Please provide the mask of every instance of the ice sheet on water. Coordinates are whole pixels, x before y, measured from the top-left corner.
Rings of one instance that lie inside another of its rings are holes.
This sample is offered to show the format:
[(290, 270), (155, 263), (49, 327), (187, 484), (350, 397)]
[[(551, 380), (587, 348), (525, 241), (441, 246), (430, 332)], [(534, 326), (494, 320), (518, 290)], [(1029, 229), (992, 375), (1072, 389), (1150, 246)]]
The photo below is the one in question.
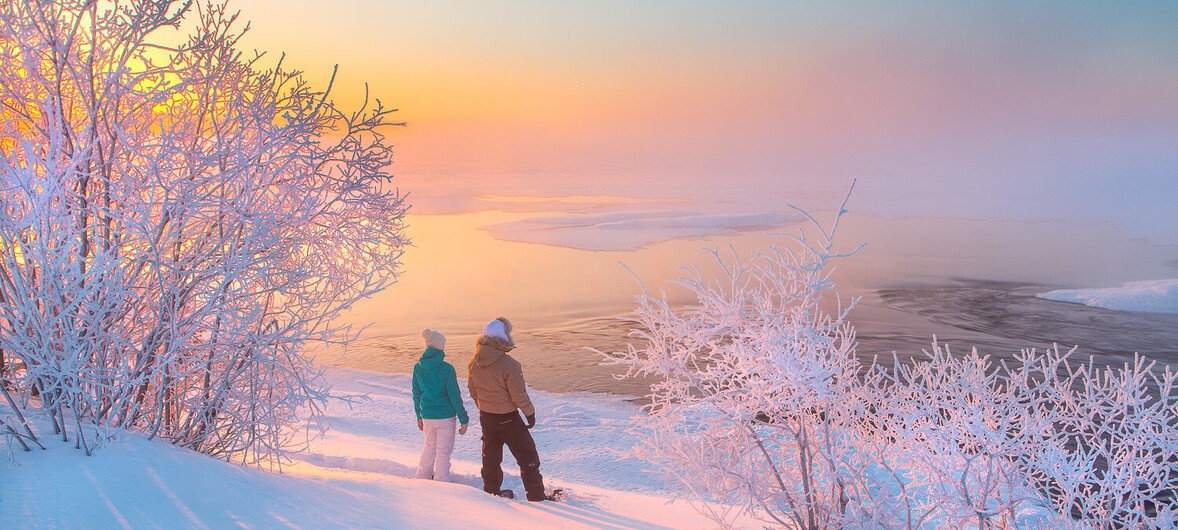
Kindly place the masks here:
[(802, 220), (800, 215), (776, 213), (736, 214), (704, 214), (680, 211), (621, 211), (590, 214), (568, 214), (533, 217), (484, 227), (495, 239), (568, 247), (594, 251), (622, 251), (637, 250), (653, 244), (680, 238), (699, 238), (761, 229), (766, 230), (782, 227)]
[(1130, 312), (1161, 313), (1171, 313), (1178, 314), (1178, 279), (1167, 279), (1163, 280), (1141, 281), (1128, 282), (1119, 287), (1078, 289), (1064, 289), (1038, 294), (1040, 298), (1058, 301), (1078, 303), (1093, 307)]

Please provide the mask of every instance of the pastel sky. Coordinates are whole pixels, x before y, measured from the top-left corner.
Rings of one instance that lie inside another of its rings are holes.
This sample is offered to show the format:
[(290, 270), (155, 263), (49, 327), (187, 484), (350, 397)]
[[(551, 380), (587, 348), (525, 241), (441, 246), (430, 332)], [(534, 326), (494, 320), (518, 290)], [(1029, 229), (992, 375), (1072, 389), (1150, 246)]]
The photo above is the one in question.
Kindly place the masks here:
[(798, 2), (792, 1), (551, 1), (235, 0), (231, 5), (253, 24), (245, 45), (279, 53), (318, 82), (338, 63), (337, 101), (356, 102), (367, 81), (373, 94), (398, 109), (410, 126), (395, 135), (401, 184), (427, 198), (431, 189), (512, 195), (594, 194), (760, 201), (759, 210), (804, 194), (842, 193), (854, 178), (868, 213), (1110, 221), (1131, 231), (1178, 243), (1178, 78), (1178, 4), (1169, 2), (1013, 1)]

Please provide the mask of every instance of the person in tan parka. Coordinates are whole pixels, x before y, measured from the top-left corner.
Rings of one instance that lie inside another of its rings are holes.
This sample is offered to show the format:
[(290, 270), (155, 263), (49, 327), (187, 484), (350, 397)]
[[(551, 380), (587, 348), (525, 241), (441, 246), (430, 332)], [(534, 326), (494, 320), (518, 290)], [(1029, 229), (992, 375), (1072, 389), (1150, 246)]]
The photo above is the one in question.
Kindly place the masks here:
[[(520, 363), (507, 353), (516, 347), (511, 335), (512, 325), (506, 318), (499, 317), (486, 325), (476, 341), (475, 353), (468, 364), (468, 386), (470, 395), (479, 410), (479, 421), (483, 432), (482, 463), (481, 473), (485, 491), (494, 495), (513, 496), (502, 490), (503, 474), (501, 466), (505, 443), (516, 460), (529, 501), (553, 500), (554, 497), (545, 493), (542, 476), (539, 470), (540, 461), (534, 440), (529, 431), (536, 423), (535, 409), (528, 394)], [(526, 420), (520, 417), (521, 410)]]

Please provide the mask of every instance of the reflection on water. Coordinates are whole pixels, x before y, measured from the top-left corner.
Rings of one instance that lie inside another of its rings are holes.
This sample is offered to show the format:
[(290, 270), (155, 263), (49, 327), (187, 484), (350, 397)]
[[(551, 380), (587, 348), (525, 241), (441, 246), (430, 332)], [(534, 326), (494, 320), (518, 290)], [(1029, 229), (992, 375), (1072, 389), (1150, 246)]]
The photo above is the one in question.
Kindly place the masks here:
[[(626, 348), (630, 324), (618, 318), (597, 318), (568, 323), (562, 327), (515, 331), (514, 336), (519, 347), (511, 352), (523, 365), (528, 385), (544, 390), (562, 392), (605, 392), (635, 396), (643, 396), (650, 385), (645, 379), (628, 379), (620, 382), (616, 377), (618, 368), (600, 365), (600, 356), (590, 350), (619, 351)], [(386, 336), (364, 339), (352, 345), (346, 355), (321, 354), (320, 361), (365, 370), (398, 373), (409, 373), (424, 349), (418, 337)], [(448, 335), (445, 359), (454, 365), (460, 377), (465, 377), (465, 367), (474, 351), (475, 334)]]
[[(868, 247), (839, 263), (835, 277), (840, 295), (862, 297), (851, 314), (860, 340), (859, 351), (864, 357), (918, 354), (935, 336), (959, 353), (976, 346), (984, 354), (1008, 357), (1023, 348), (1079, 345), (1079, 356), (1095, 355), (1100, 362), (1119, 362), (1138, 352), (1167, 363), (1178, 362), (1178, 316), (1121, 313), (1035, 298), (1034, 293), (1065, 287), (1105, 287), (1130, 281), (1177, 277), (1178, 249), (1125, 239), (1110, 226), (927, 219), (886, 219), (851, 215), (845, 218), (839, 238), (846, 250), (866, 241)], [(642, 395), (643, 383), (615, 381), (613, 368), (598, 365), (599, 358), (586, 348), (614, 351), (626, 348), (629, 325), (618, 317), (629, 314), (642, 284), (655, 293), (664, 289), (673, 303), (689, 303), (688, 293), (667, 282), (682, 276), (681, 266), (698, 265), (707, 274), (718, 270), (701, 248), (732, 249), (742, 257), (773, 244), (788, 245), (786, 237), (756, 232), (694, 240), (677, 239), (635, 251), (598, 251), (496, 240), (480, 228), (533, 215), (526, 212), (477, 212), (464, 214), (415, 216), (409, 219), (414, 246), (407, 249), (401, 281), (372, 299), (357, 305), (347, 318), (356, 325), (372, 325), (342, 358), (337, 351), (319, 355), (322, 362), (378, 371), (408, 372), (423, 349), (419, 331), (429, 326), (448, 335), (447, 355), (462, 375), (477, 332), (485, 322), (501, 314), (514, 321), (519, 357), (530, 385), (548, 391), (592, 391)]]

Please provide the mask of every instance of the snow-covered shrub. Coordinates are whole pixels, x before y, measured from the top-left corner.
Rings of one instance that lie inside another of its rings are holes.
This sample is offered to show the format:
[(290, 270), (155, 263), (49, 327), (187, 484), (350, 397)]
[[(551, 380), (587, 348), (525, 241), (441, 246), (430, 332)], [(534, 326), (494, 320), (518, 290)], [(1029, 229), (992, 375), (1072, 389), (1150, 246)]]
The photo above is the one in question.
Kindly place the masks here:
[(888, 436), (914, 455), (910, 467), (932, 478), (926, 495), (936, 504), (934, 518), (980, 528), (1017, 526), (1020, 512), (1048, 506), (1055, 515), (1052, 527), (1103, 528), (1168, 528), (1178, 519), (1178, 398), (1174, 392), (1178, 374), (1139, 357), (1119, 368), (1071, 362), (1072, 351), (1027, 349), (1010, 361), (997, 362), (974, 351), (964, 356), (953, 356), (947, 348), (935, 343), (927, 358), (904, 364), (897, 362), (890, 374), (878, 367), (870, 385), (889, 403)]
[[(14, 2), (0, 2), (0, 249), (0, 383), (14, 385), (25, 403), (40, 403), (59, 434), (89, 448), (86, 435), (102, 427), (136, 428), (210, 454), (255, 462), (283, 453), (298, 434), (287, 428), (324, 396), (317, 370), (302, 352), (309, 340), (344, 340), (348, 332), (331, 323), (341, 310), (392, 282), (403, 244), (404, 204), (387, 171), (393, 153), (382, 132), (392, 111), (380, 106), (346, 114), (296, 73), (237, 50), (242, 27), (225, 7), (167, 0)], [(193, 28), (185, 39), (176, 28)]]
[(632, 335), (639, 340), (624, 352), (602, 353), (606, 362), (626, 367), (625, 377), (652, 377), (647, 414), (635, 418), (636, 452), (681, 485), (700, 510), (724, 526), (738, 513), (748, 512), (769, 523), (790, 528), (1171, 528), (1178, 520), (1178, 373), (1138, 358), (1120, 368), (1072, 363), (1071, 352), (1026, 350), (1003, 362), (976, 352), (958, 356), (935, 340), (923, 357), (890, 365), (860, 362), (855, 350), (855, 334), (847, 318), (849, 306), (822, 297), (831, 290), (831, 261), (848, 254), (835, 251), (833, 241), (843, 208), (828, 231), (810, 217), (821, 237), (816, 242), (799, 233), (796, 251), (773, 248), (744, 261), (712, 252), (723, 272), (713, 280), (694, 267), (678, 283), (694, 294), (696, 302), (681, 308), (645, 290), (638, 298)]
[[(1034, 388), (1012, 381), (1007, 365), (992, 362), (991, 357), (979, 355), (976, 349), (963, 356), (957, 356), (934, 340), (931, 352), (925, 350), (926, 358), (909, 363), (896, 362), (889, 376), (871, 379), (871, 386), (880, 396), (881, 409), (887, 412), (887, 422), (880, 424), (884, 434), (895, 446), (907, 448), (908, 463), (900, 463), (926, 476), (922, 494), (931, 509), (930, 518), (957, 527), (993, 528), (1015, 526), (1019, 510), (1041, 502), (1041, 496), (1031, 487), (1017, 461), (1051, 437), (1054, 428), (1049, 418), (1036, 413)], [(876, 374), (885, 373), (877, 364)]]
[(1053, 427), (1047, 439), (1025, 449), (1020, 456), (1019, 465), (1059, 512), (1097, 528), (1172, 528), (1178, 524), (1178, 393), (1178, 373), (1168, 366), (1164, 369), (1138, 355), (1121, 366), (1097, 367), (1093, 362), (1072, 364), (1068, 356), (1054, 349), (1044, 352), (1024, 351), (1017, 372), (1011, 375), (1011, 385), (1026, 388), (1034, 395), (1027, 414)]
[[(834, 250), (834, 237), (844, 210), (840, 209), (829, 231), (813, 220), (820, 237), (813, 243), (803, 231), (796, 237), (800, 250), (774, 248), (743, 261), (711, 252), (724, 272), (719, 281), (710, 281), (696, 268), (678, 283), (696, 295), (698, 302), (680, 310), (672, 308), (665, 295), (639, 295), (634, 334), (644, 346), (630, 345), (627, 351), (604, 354), (609, 362), (627, 367), (627, 376), (653, 377), (648, 413), (636, 430), (644, 443), (636, 450), (688, 488), (695, 500), (720, 500), (772, 523), (795, 528), (830, 528), (867, 516), (859, 499), (871, 485), (865, 472), (874, 456), (857, 441), (862, 415), (860, 364), (854, 353), (855, 335), (845, 318), (853, 303), (838, 303), (832, 314), (823, 308), (824, 296), (832, 286), (830, 260), (846, 255)], [(724, 525), (732, 514), (702, 501), (696, 505)]]

